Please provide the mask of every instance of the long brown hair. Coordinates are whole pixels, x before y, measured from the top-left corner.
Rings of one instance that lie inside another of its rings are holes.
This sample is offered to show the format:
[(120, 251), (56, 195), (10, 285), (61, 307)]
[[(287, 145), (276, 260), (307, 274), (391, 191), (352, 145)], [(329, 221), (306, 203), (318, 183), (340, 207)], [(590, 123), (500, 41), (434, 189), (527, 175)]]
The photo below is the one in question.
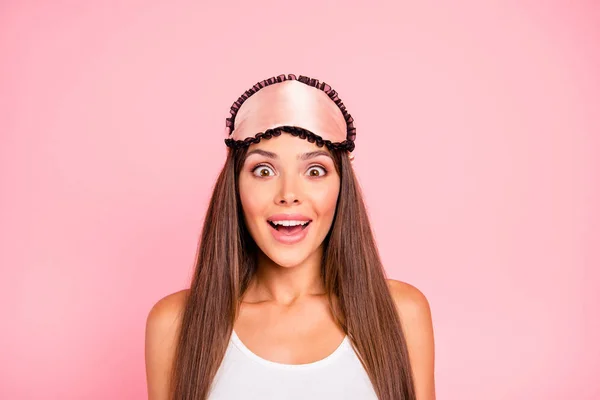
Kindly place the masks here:
[[(322, 274), (334, 317), (349, 338), (371, 380), (379, 400), (416, 400), (407, 348), (399, 317), (387, 285), (385, 273), (376, 246), (361, 192), (346, 152), (333, 150), (332, 153), (341, 184), (334, 221), (324, 243)], [(208, 208), (197, 252), (195, 269), (182, 318), (170, 383), (171, 400), (204, 400), (208, 398), (212, 382), (223, 359), (238, 311), (241, 299), (256, 269), (257, 246), (245, 226), (238, 189), (238, 177), (242, 167), (247, 149), (228, 149), (226, 162), (217, 180)]]

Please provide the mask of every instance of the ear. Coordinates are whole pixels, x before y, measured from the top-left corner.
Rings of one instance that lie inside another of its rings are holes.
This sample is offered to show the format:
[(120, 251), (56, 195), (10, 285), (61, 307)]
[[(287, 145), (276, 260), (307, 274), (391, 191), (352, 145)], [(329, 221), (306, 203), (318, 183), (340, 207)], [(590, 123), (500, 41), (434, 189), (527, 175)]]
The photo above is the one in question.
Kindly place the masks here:
[(352, 165), (353, 165), (355, 157), (356, 156), (352, 153), (349, 153), (348, 157), (349, 157), (351, 164)]

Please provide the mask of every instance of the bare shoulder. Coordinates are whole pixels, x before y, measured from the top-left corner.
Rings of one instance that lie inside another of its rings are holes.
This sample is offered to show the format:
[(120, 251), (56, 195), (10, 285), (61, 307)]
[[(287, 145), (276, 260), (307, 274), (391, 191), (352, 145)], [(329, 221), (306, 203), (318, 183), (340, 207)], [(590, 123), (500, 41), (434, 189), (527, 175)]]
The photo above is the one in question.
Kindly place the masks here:
[(416, 287), (408, 283), (391, 279), (387, 279), (388, 287), (403, 321), (406, 319), (411, 320), (417, 319), (430, 318), (431, 314), (429, 302), (425, 295)]
[(399, 314), (407, 345), (414, 379), (416, 393), (419, 400), (435, 400), (435, 363), (434, 336), (431, 311), (428, 299), (418, 288), (405, 282), (389, 279), (387, 283)]
[(165, 321), (163, 320), (181, 312), (189, 294), (189, 289), (184, 289), (166, 296), (157, 301), (153, 306), (150, 311), (147, 318), (147, 322), (155, 325)]
[(180, 327), (182, 312), (189, 293), (189, 288), (168, 295), (157, 301), (150, 310), (146, 319), (145, 338), (145, 356), (148, 400), (160, 400), (167, 399), (170, 373), (175, 353), (175, 347)]

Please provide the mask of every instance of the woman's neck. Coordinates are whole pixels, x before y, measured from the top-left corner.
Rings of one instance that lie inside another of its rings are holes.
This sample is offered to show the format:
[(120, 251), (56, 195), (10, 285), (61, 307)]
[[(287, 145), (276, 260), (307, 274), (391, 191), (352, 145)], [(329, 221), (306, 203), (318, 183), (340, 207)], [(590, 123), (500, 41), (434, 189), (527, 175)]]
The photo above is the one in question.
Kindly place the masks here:
[(325, 290), (321, 273), (322, 250), (320, 249), (312, 254), (302, 262), (292, 267), (283, 267), (275, 263), (261, 252), (258, 257), (257, 268), (256, 272), (252, 278), (244, 297), (244, 301), (249, 302), (255, 302), (270, 301), (284, 305), (289, 305), (306, 296), (325, 295)]

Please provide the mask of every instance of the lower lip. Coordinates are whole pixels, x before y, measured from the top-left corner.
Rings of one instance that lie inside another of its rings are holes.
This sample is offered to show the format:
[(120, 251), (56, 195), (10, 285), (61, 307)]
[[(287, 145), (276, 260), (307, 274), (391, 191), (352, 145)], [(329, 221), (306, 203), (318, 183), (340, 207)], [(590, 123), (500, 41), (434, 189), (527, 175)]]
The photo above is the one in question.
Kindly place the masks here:
[(292, 235), (289, 235), (279, 231), (274, 228), (267, 222), (272, 233), (274, 238), (278, 241), (282, 243), (290, 245), (295, 244), (303, 240), (306, 236), (311, 225), (310, 222), (308, 226), (297, 233)]

